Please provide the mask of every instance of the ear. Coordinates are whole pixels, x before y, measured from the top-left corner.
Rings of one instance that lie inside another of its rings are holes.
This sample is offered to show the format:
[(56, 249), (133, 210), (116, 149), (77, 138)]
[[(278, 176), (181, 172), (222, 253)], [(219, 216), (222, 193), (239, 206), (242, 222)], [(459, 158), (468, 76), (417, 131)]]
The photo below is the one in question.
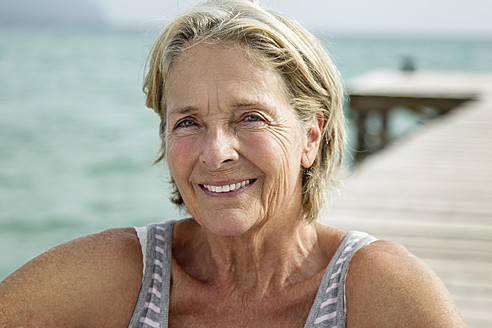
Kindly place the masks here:
[(323, 113), (320, 111), (316, 113), (316, 114), (310, 126), (306, 132), (307, 133), (303, 153), (301, 160), (301, 164), (305, 169), (310, 168), (313, 164), (316, 158), (320, 144), (322, 135), (322, 131), (324, 122), (324, 118)]

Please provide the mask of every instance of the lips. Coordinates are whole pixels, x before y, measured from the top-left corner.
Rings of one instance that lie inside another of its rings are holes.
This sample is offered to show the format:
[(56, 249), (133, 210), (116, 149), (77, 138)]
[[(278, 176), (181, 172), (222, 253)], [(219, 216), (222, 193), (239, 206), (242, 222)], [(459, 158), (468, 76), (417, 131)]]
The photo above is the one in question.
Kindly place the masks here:
[(246, 186), (254, 182), (256, 180), (254, 179), (249, 179), (241, 182), (236, 183), (227, 185), (221, 185), (221, 186), (202, 184), (201, 186), (205, 189), (211, 192), (219, 193), (223, 193), (230, 192), (237, 190)]

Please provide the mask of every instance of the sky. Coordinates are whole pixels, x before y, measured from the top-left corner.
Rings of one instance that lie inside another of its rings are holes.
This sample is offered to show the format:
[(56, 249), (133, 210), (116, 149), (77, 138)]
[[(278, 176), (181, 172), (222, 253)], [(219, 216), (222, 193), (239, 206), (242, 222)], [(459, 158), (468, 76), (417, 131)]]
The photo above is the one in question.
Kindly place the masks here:
[[(260, 4), (293, 17), (310, 29), (322, 30), (334, 35), (373, 36), (437, 36), (465, 38), (482, 38), (492, 39), (492, 0), (324, 0), (259, 0)], [(87, 20), (88, 12), (93, 11), (95, 15), (115, 26), (145, 28), (157, 22), (166, 22), (200, 1), (196, 0), (45, 0), (41, 2), (37, 0), (0, 0), (0, 21), (9, 15), (9, 10), (18, 16), (23, 16), (27, 20), (42, 12), (71, 21), (77, 21), (75, 17), (83, 12), (85, 16), (79, 20)]]
[[(259, 0), (260, 4), (267, 8), (271, 8), (295, 18), (308, 27), (314, 29), (322, 29), (334, 34), (371, 35), (402, 35), (463, 37), (492, 38), (492, 0), (338, 0)], [(88, 0), (100, 4), (104, 11), (113, 22), (124, 24), (132, 23), (141, 24), (154, 20), (169, 19), (200, 1), (194, 0)]]

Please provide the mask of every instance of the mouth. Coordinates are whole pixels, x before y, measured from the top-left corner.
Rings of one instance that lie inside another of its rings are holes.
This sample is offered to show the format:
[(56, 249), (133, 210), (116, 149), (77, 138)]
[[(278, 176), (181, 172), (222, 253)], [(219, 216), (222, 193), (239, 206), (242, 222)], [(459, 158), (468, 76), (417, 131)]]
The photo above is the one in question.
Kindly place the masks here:
[(204, 189), (214, 193), (224, 193), (236, 191), (249, 185), (256, 181), (256, 179), (249, 179), (241, 182), (225, 185), (219, 185), (221, 186), (214, 185), (200, 184), (200, 186)]

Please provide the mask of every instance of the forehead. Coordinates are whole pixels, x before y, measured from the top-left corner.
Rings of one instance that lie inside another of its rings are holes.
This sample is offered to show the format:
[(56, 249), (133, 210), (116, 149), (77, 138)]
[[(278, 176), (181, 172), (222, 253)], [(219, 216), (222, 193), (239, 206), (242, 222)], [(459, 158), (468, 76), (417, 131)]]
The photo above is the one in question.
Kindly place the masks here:
[(238, 46), (226, 44), (222, 45), (197, 44), (184, 51), (178, 58), (168, 78), (166, 89), (166, 107), (170, 110), (176, 107), (190, 106), (207, 98), (209, 102), (214, 100), (244, 102), (258, 101), (276, 103), (288, 103), (285, 82), (278, 72), (266, 61), (255, 60)]

